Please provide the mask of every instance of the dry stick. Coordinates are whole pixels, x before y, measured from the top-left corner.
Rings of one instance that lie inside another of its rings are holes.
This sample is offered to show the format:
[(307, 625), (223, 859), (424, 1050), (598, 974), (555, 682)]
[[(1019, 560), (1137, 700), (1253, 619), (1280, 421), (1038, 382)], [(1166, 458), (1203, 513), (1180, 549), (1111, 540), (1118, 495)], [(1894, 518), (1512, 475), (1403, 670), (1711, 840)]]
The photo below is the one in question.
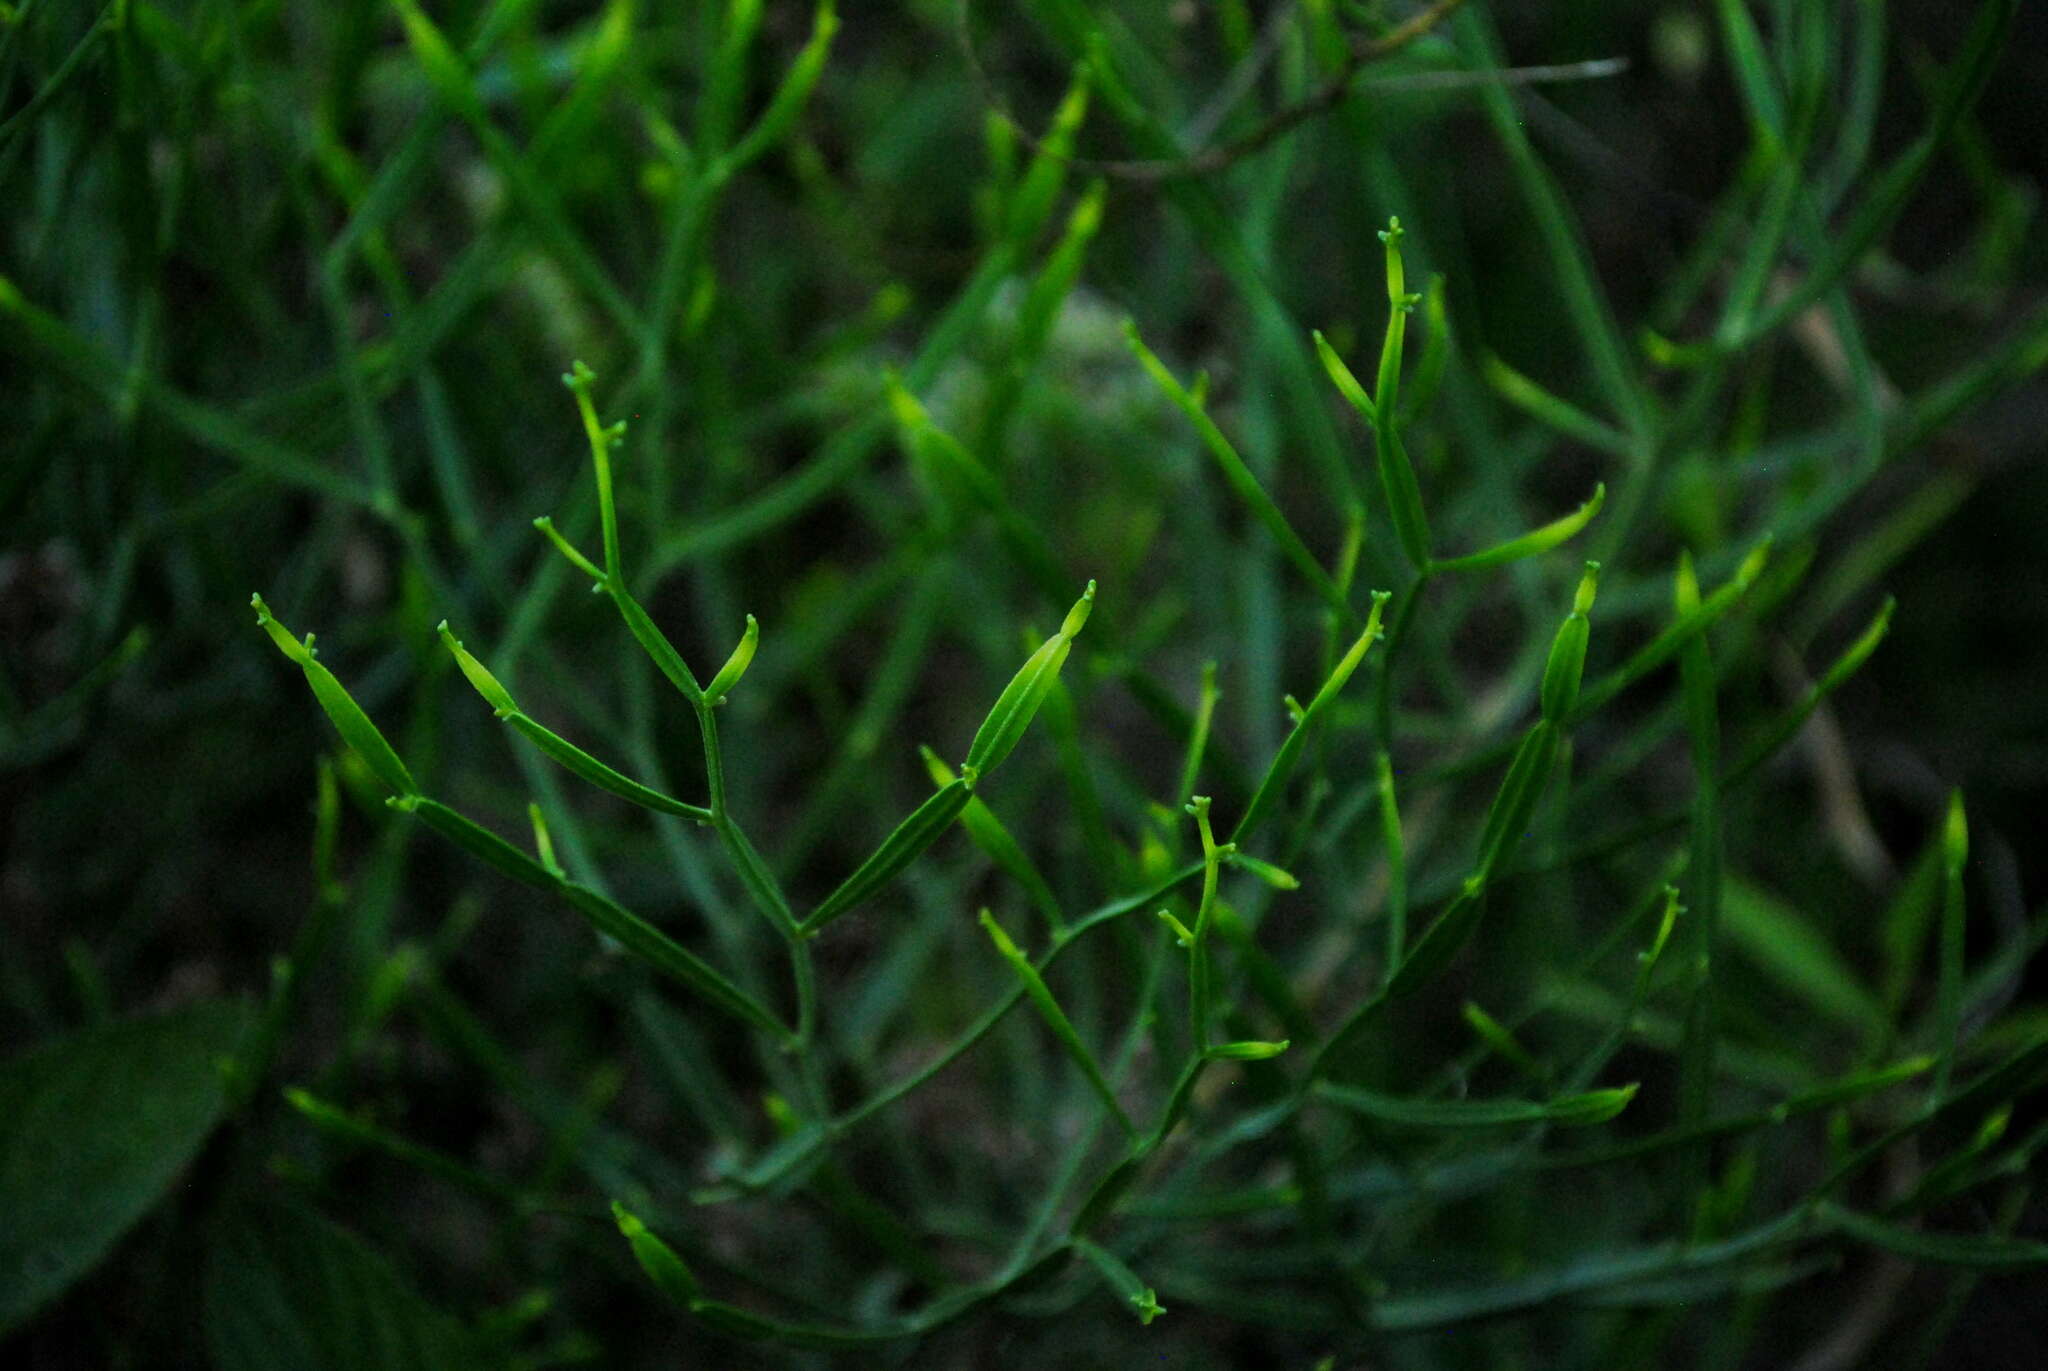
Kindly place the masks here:
[[(1370, 62), (1394, 54), (1431, 33), (1463, 5), (1464, 0), (1437, 0), (1427, 8), (1377, 39), (1354, 39), (1343, 64), (1331, 79), (1298, 102), (1278, 110), (1246, 134), (1178, 159), (1115, 159), (1065, 158), (1069, 165), (1084, 172), (1149, 183), (1197, 177), (1215, 173), (1260, 150), (1299, 125), (1336, 107), (1348, 94), (1360, 71)], [(1022, 143), (1036, 151), (1042, 150), (1039, 140), (1012, 115), (988, 74), (973, 40), (970, 23), (970, 0), (959, 0), (957, 22), (963, 54), (986, 104), (1016, 131)]]

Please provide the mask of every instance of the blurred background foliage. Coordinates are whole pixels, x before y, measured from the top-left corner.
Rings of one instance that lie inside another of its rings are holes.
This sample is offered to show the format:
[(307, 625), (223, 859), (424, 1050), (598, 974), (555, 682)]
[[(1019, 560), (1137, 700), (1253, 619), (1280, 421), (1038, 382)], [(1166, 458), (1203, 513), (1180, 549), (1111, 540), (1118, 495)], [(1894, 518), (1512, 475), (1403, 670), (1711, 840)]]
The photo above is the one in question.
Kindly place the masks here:
[[(688, 940), (745, 952), (701, 912), (728, 897), (681, 836), (579, 796), (507, 743), (433, 640), (444, 615), (556, 726), (650, 773), (692, 774), (695, 727), (528, 526), (542, 512), (595, 543), (582, 437), (556, 376), (576, 357), (597, 369), (605, 414), (630, 422), (619, 496), (635, 584), (693, 663), (720, 661), (749, 611), (763, 623), (762, 656), (728, 710), (735, 801), (791, 886), (815, 898), (930, 789), (915, 743), (956, 757), (1031, 626), (1046, 632), (1087, 576), (1104, 585), (1066, 711), (1023, 757), (1006, 816), (1077, 910), (1123, 892), (1143, 863), (1144, 799), (1170, 796), (1202, 661), (1223, 664), (1211, 788), (1235, 807), (1287, 725), (1280, 694), (1314, 689), (1323, 619), (1219, 486), (1188, 426), (1129, 357), (1125, 317), (1183, 378), (1206, 368), (1213, 412), (1315, 548), (1342, 542), (1349, 489), (1372, 510), (1360, 584), (1393, 585), (1397, 563), (1360, 431), (1313, 367), (1310, 326), (1366, 375), (1386, 313), (1380, 226), (1397, 213), (1410, 231), (1412, 285), (1441, 272), (1451, 337), (1439, 396), (1409, 443), (1445, 542), (1477, 547), (1568, 510), (1600, 479), (1617, 501), (1584, 538), (1610, 565), (1594, 657), (1643, 641), (1681, 546), (1717, 585), (1761, 533), (1779, 535), (1767, 605), (1717, 637), (1729, 738), (1784, 709), (1892, 593), (1891, 638), (1728, 818), (1739, 903), (1800, 910), (1892, 1018), (1927, 987), (1871, 930), (1929, 850), (1950, 787), (1970, 796), (1973, 960), (2037, 940), (2048, 706), (2043, 250), (2037, 203), (2048, 139), (2048, 21), (2022, 10), (1984, 89), (1844, 285), (1853, 320), (1815, 308), (1709, 367), (1657, 366), (1657, 340), (1711, 337), (1786, 170), (1763, 150), (1793, 140), (1797, 202), (1757, 291), (1789, 290), (1933, 115), (1979, 6), (1936, 3), (1474, 5), (1367, 75), (1337, 107), (1199, 177), (1092, 166), (1245, 135), (1332, 70), (1337, 38), (1412, 18), (1416, 5), (916, 0), (845, 8), (821, 81), (783, 135), (720, 178), (704, 171), (761, 113), (813, 31), (809, 8), (771, 0), (731, 61), (724, 6), (500, 0), (430, 6), (459, 78), (450, 85), (410, 8), (365, 0), (16, 0), (0, 16), (0, 1042), (19, 1048), (140, 1012), (271, 993), (275, 960), (299, 950), (290, 1034), (181, 1193), (13, 1338), (29, 1366), (235, 1364), (229, 1314), (293, 1289), (458, 1310), (515, 1364), (748, 1365), (645, 1294), (613, 1232), (552, 1197), (618, 1193), (606, 1177), (678, 1196), (717, 1173), (719, 1136), (662, 1089), (676, 1057), (732, 1055), (649, 998), (557, 910), (398, 823), (344, 758), (337, 892), (315, 884), (312, 795), (333, 735), (248, 618), (251, 589), (305, 629), (430, 786), (512, 833), (527, 797), (571, 813), (564, 858)], [(1439, 592), (1402, 707), (1404, 777), (1497, 744), (1578, 570), (1567, 557)], [(1147, 1330), (1092, 1305), (1082, 1332), (1005, 1314), (933, 1342), (917, 1365), (990, 1365), (1069, 1344), (1106, 1364), (1313, 1365), (1323, 1342), (1196, 1314)], [(1575, 842), (1686, 802), (1685, 746), (1660, 692), (1583, 741), (1585, 766), (1644, 746), (1557, 824)], [(953, 949), (984, 876), (961, 854), (821, 944), (829, 984), (851, 998), (910, 916)], [(897, 445), (882, 396), (892, 371), (990, 463), (1050, 562), (1021, 562), (943, 467)], [(1030, 131), (1047, 128), (1095, 25), (1150, 129), (1096, 91), (1047, 228), (1018, 233)], [(1592, 1314), (1412, 1343), (1392, 1365), (1592, 1365), (1645, 1335)], [(1738, 971), (1734, 1032), (1822, 1075), (1870, 1061), (1814, 1023), (1768, 961)], [(1371, 824), (1294, 831), (1292, 854), (1343, 892), (1270, 925), (1290, 948), (1370, 896)], [(943, 1077), (913, 1128), (952, 1132), (984, 1192), (1038, 1146)], [(860, 1269), (854, 1249), (793, 1257), (820, 1229), (706, 1208), (711, 1247), (820, 1282)], [(471, 1169), (451, 1179), (316, 1128), (277, 1095), (300, 1081)], [(1852, 1263), (1813, 1305), (1764, 1304), (1757, 1364), (1789, 1362), (1876, 1287)], [(2021, 1298), (1994, 1284), (1967, 1306), (1977, 1335), (1943, 1366), (2038, 1365)], [(1746, 14), (1789, 101), (1782, 130), (1762, 127), (1727, 12)], [(1594, 417), (1590, 438), (1532, 419), (1492, 358)], [(981, 1003), (968, 987), (912, 1006), (900, 1062)], [(1046, 270), (1073, 207), (1102, 196), (1072, 287)], [(1490, 64), (1567, 69), (1503, 87), (1455, 75)], [(1494, 1234), (1531, 1260), (1581, 1234)], [(1474, 803), (1453, 772), (1415, 822)], [(1419, 1051), (1459, 1030), (1448, 1012), (1406, 1029)], [(1627, 881), (1600, 873), (1578, 895), (1610, 910)], [(1957, 1289), (1934, 1281), (1901, 1306), (1936, 1311)], [(1453, 868), (1423, 850), (1417, 900)]]

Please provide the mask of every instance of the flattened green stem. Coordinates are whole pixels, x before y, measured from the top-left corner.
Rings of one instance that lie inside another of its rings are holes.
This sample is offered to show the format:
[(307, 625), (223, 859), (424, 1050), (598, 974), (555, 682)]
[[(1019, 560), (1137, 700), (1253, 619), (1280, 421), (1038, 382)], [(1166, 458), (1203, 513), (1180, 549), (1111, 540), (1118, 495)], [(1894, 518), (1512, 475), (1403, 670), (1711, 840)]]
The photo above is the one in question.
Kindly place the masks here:
[(979, 921), (1004, 959), (1010, 963), (1026, 994), (1056, 1037), (1081, 1070), (1125, 1135), (1135, 1141), (1139, 1135), (1117, 1099), (1114, 1091), (1095, 1059), (1061, 1008), (1032, 960), (1008, 936), (989, 910), (982, 909)]

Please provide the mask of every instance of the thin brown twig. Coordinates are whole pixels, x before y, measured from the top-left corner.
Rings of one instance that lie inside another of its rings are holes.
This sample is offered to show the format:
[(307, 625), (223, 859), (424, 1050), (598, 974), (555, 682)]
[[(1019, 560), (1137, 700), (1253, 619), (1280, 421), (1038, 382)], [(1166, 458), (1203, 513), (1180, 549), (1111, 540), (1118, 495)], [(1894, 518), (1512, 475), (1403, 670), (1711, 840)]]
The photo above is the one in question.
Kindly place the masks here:
[[(1298, 102), (1276, 111), (1247, 133), (1175, 159), (1101, 159), (1067, 156), (1068, 165), (1085, 173), (1149, 183), (1191, 178), (1215, 173), (1260, 150), (1301, 124), (1327, 112), (1342, 102), (1365, 65), (1398, 52), (1431, 33), (1463, 5), (1464, 0), (1437, 0), (1389, 31), (1373, 38), (1355, 37), (1339, 70), (1316, 90)], [(1043, 151), (1042, 143), (1012, 114), (987, 73), (973, 40), (970, 22), (970, 0), (958, 0), (958, 26), (964, 55), (987, 106), (1005, 120), (1034, 152)]]

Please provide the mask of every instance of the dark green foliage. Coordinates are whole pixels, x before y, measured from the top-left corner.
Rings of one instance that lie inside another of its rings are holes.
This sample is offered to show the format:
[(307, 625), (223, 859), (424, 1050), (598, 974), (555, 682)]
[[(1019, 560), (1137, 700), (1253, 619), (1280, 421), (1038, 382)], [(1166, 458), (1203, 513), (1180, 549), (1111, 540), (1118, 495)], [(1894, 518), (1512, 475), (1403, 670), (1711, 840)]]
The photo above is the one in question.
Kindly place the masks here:
[(28, 1), (0, 18), (0, 1107), (0, 1360), (124, 1366), (1533, 1366), (1939, 1364), (1973, 1317), (2012, 1322), (2048, 1263), (2030, 1178), (2048, 1141), (2038, 862), (2040, 662), (1959, 626), (2045, 602), (2032, 534), (2047, 331), (2029, 113), (2048, 47), (2015, 2), (1508, 6), (1496, 2), (803, 4)]
[(12, 1328), (96, 1265), (125, 1233), (162, 1200), (217, 1126), (230, 1099), (228, 1069), (249, 1017), (241, 1003), (200, 1003), (167, 1015), (102, 1025), (47, 1044), (0, 1067), (0, 1214), (0, 1330)]

